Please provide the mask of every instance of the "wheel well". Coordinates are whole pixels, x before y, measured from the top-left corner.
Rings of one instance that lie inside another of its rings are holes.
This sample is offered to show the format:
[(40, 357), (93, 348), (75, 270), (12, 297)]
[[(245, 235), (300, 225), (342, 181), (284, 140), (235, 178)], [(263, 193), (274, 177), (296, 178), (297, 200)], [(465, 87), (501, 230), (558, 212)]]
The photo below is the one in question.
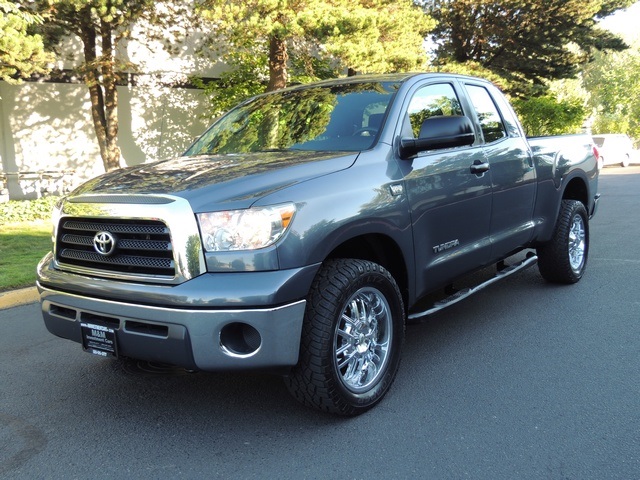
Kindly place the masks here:
[(335, 248), (327, 257), (328, 259), (343, 258), (351, 258), (372, 261), (382, 266), (389, 271), (396, 281), (402, 294), (405, 305), (407, 305), (408, 295), (408, 274), (405, 266), (406, 264), (400, 248), (391, 238), (378, 234), (371, 234), (353, 238)]
[(586, 184), (582, 179), (574, 178), (569, 182), (564, 191), (562, 199), (572, 200), (576, 200), (581, 202), (588, 209), (589, 204), (587, 188)]

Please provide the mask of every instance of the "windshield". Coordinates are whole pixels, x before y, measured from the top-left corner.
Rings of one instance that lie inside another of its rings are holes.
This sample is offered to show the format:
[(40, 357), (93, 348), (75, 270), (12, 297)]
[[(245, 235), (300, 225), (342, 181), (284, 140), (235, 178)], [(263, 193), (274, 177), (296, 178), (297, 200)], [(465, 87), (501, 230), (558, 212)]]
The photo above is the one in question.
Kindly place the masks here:
[(391, 82), (364, 82), (339, 85), (319, 86), (276, 92), (256, 98), (235, 108), (220, 119), (187, 151), (185, 155), (231, 154), (293, 149), (311, 151), (358, 151), (371, 148), (375, 141), (385, 113), (399, 84)]

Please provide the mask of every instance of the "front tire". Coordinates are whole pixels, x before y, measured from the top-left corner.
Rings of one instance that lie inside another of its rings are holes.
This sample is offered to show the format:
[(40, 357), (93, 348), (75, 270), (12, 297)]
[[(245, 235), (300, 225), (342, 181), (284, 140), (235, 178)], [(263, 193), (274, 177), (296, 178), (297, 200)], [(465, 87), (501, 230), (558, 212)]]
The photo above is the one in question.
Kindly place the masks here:
[(556, 283), (572, 284), (578, 282), (583, 276), (587, 263), (589, 247), (589, 231), (587, 211), (581, 202), (574, 200), (563, 200), (552, 240), (537, 249), (539, 270), (542, 276), (549, 282)]
[(284, 380), (293, 396), (303, 404), (325, 411), (345, 415), (357, 415), (366, 411), (378, 403), (386, 393), (394, 380), (399, 365), (401, 349), (404, 337), (405, 312), (401, 294), (395, 281), (388, 271), (376, 263), (352, 259), (339, 259), (326, 262), (321, 268), (315, 279), (308, 298), (303, 327), (299, 363)]

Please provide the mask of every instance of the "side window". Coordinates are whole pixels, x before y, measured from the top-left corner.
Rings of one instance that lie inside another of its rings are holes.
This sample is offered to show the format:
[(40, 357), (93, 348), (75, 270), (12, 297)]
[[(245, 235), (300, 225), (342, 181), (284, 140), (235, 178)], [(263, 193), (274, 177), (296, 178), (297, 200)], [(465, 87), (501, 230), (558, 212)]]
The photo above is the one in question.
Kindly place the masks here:
[(517, 137), (522, 136), (518, 126), (518, 121), (516, 115), (514, 111), (502, 93), (494, 91), (492, 97), (500, 110), (505, 125), (508, 133), (510, 137)]
[[(416, 92), (412, 98), (407, 112), (408, 118), (411, 126), (411, 130), (414, 138), (418, 138), (422, 123), (428, 118), (435, 116), (444, 116), (463, 115), (462, 108), (453, 88), (451, 84), (435, 84), (423, 87)], [(408, 135), (410, 132), (403, 132)]]
[(484, 87), (472, 85), (465, 85), (472, 103), (476, 111), (484, 137), (486, 143), (490, 143), (500, 139), (506, 137), (507, 135), (501, 116), (492, 98), (489, 93)]

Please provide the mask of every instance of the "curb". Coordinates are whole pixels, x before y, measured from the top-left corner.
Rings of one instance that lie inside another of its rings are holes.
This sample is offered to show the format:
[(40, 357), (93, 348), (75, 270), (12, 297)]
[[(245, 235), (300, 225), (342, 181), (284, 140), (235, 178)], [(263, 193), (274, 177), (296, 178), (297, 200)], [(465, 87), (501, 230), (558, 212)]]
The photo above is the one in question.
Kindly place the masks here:
[(39, 295), (35, 286), (27, 288), (0, 293), (0, 310), (1, 310), (36, 302), (39, 300)]

